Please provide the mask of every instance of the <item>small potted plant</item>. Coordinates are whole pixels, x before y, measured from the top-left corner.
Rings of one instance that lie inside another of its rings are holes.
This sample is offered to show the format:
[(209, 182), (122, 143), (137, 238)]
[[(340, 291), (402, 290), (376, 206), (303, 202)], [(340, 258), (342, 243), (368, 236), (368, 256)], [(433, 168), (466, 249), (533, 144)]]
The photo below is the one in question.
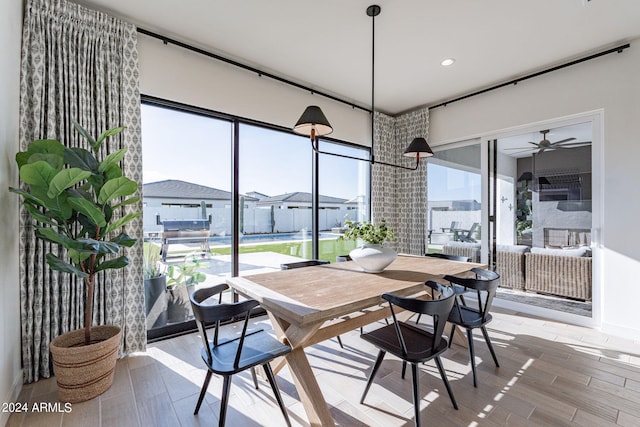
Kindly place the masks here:
[(165, 326), (167, 323), (167, 303), (166, 292), (167, 284), (165, 267), (161, 262), (161, 251), (159, 246), (149, 242), (145, 242), (143, 253), (143, 273), (145, 293), (145, 301), (147, 328), (150, 329)]
[(197, 253), (192, 253), (185, 256), (182, 263), (168, 266), (167, 273), (168, 278), (166, 290), (167, 302), (167, 321), (170, 323), (182, 322), (188, 320), (192, 315), (189, 296), (193, 291), (196, 284), (206, 281), (206, 275), (198, 270), (201, 268), (206, 268), (207, 264), (201, 262)]
[(357, 240), (358, 247), (352, 250), (349, 255), (365, 272), (374, 273), (382, 272), (397, 256), (397, 252), (390, 248), (383, 246), (383, 243), (396, 241), (395, 235), (393, 230), (387, 226), (386, 221), (383, 219), (377, 226), (368, 221), (356, 222), (349, 220), (345, 221), (345, 231), (342, 237), (344, 239)]

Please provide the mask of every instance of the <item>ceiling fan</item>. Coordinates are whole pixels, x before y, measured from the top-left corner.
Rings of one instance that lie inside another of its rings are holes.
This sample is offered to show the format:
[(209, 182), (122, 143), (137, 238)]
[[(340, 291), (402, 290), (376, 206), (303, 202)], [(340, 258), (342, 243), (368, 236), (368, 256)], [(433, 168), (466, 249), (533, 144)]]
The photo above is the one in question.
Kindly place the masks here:
[(529, 141), (528, 143), (538, 148), (534, 149), (533, 147), (522, 147), (508, 148), (505, 150), (523, 150), (515, 154), (519, 153), (537, 149), (536, 154), (539, 154), (547, 150), (563, 149), (567, 149), (572, 147), (576, 147), (585, 146), (591, 144), (591, 141), (571, 142), (569, 141), (573, 141), (577, 138), (568, 138), (564, 139), (554, 142), (549, 141), (546, 137), (546, 134), (551, 131), (549, 129), (540, 131), (543, 136), (542, 140), (538, 142), (533, 142)]

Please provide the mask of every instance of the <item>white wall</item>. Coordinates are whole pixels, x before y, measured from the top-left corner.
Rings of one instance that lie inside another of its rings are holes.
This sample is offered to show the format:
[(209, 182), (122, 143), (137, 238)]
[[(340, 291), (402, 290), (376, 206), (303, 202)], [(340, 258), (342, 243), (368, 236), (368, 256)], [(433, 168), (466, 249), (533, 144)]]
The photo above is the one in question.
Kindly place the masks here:
[(234, 66), (170, 44), (164, 45), (162, 41), (149, 36), (139, 35), (140, 93), (251, 119), (292, 128), (304, 110), (309, 105), (319, 105), (335, 131), (329, 136), (357, 144), (370, 145), (370, 113), (339, 103), (318, 95), (312, 95), (302, 90), (250, 72)]
[[(14, 158), (18, 148), (18, 119), (20, 58), (22, 7), (22, 0), (3, 0), (0, 4), (0, 95), (0, 160), (0, 269), (2, 276), (0, 283), (0, 291), (2, 295), (0, 299), (0, 396), (1, 402), (11, 402), (15, 400), (22, 384), (20, 353), (20, 315), (18, 253), (18, 196), (7, 191), (8, 186), (17, 186), (17, 171)], [(0, 425), (5, 425), (9, 414), (2, 412), (0, 416)]]
[[(640, 180), (638, 161), (640, 153), (640, 40), (631, 41), (631, 47), (622, 53), (609, 55), (481, 95), (430, 111), (430, 144), (434, 145), (493, 133), (503, 129), (598, 110), (603, 111), (602, 152), (595, 152), (594, 159), (603, 161), (602, 178), (602, 206), (594, 206), (594, 211), (601, 208), (603, 228), (593, 236), (599, 245), (601, 256), (601, 273), (602, 328), (610, 333), (640, 337), (640, 324), (638, 320), (636, 303), (640, 298), (640, 288), (633, 277), (640, 268), (640, 233), (637, 229), (640, 200), (637, 196), (637, 184)], [(594, 186), (601, 184), (594, 180)]]

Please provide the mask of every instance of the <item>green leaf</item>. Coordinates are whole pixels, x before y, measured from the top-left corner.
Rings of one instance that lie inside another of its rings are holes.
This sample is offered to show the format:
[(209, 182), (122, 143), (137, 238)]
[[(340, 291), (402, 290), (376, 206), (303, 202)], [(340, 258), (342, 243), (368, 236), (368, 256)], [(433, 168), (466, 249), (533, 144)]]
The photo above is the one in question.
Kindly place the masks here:
[(61, 171), (64, 166), (64, 161), (63, 157), (56, 154), (48, 153), (36, 153), (31, 155), (28, 159), (28, 163), (34, 163), (39, 161), (43, 161), (45, 162), (57, 171)]
[(126, 256), (122, 256), (117, 258), (110, 260), (105, 261), (98, 265), (95, 270), (96, 272), (101, 271), (108, 269), (119, 269), (125, 267), (129, 264), (129, 260)]
[(116, 198), (130, 195), (136, 192), (138, 188), (136, 182), (133, 181), (125, 177), (120, 177), (108, 181), (104, 184), (99, 194), (98, 199), (98, 204), (104, 204)]
[(126, 205), (130, 205), (136, 203), (140, 200), (140, 199), (141, 198), (136, 196), (125, 200), (122, 202), (116, 205), (112, 206), (112, 209), (115, 209), (122, 206)]
[(107, 168), (104, 172), (104, 176), (107, 181), (116, 178), (122, 177), (123, 175), (122, 169), (116, 164), (112, 164), (111, 166)]
[(92, 153), (87, 150), (80, 148), (75, 147), (73, 148), (65, 148), (64, 159), (69, 166), (77, 168), (94, 173), (94, 174), (98, 173), (99, 164), (97, 160)]
[(107, 130), (100, 135), (97, 141), (98, 146), (102, 144), (107, 137), (115, 136), (116, 135), (125, 129), (126, 127), (122, 126), (124, 127), (119, 127)]
[(114, 254), (119, 252), (120, 250), (120, 245), (114, 242), (109, 242), (99, 241), (98, 244), (98, 254)]
[(41, 223), (48, 224), (53, 226), (57, 225), (51, 218), (45, 215), (35, 206), (28, 202), (24, 202), (24, 206), (30, 214), (32, 218)]
[(41, 239), (54, 243), (64, 245), (71, 239), (59, 233), (52, 228), (46, 227), (40, 227), (36, 229), (36, 236)]
[(133, 238), (132, 238), (125, 233), (122, 233), (113, 239), (111, 241), (118, 244), (118, 245), (126, 247), (132, 247), (137, 241), (137, 239)]
[(81, 252), (74, 249), (69, 249), (68, 251), (68, 255), (71, 260), (77, 265), (86, 260), (94, 253), (85, 251)]
[(62, 193), (65, 189), (69, 188), (83, 180), (87, 179), (92, 175), (91, 172), (85, 171), (78, 168), (71, 168), (62, 170), (56, 174), (50, 182), (48, 196), (52, 198), (56, 197)]
[(44, 161), (38, 161), (36, 162), (23, 165), (20, 169), (19, 175), (22, 181), (31, 186), (37, 186), (45, 188), (49, 188), (51, 182), (58, 173), (59, 172)]
[(79, 133), (88, 141), (91, 147), (95, 150), (99, 147), (99, 145), (91, 135), (79, 124), (75, 121), (73, 121), (73, 125), (78, 132)]
[(74, 274), (81, 278), (85, 278), (89, 276), (88, 274), (82, 271), (73, 265), (66, 262), (54, 255), (50, 253), (46, 254), (46, 258), (47, 264), (54, 270)]
[(117, 165), (124, 157), (127, 150), (126, 147), (119, 150), (109, 154), (100, 164), (98, 169), (101, 173), (106, 171), (110, 167), (113, 165)]
[[(16, 161), (19, 168), (28, 163), (32, 163), (36, 161), (37, 157), (31, 160), (31, 157), (35, 154), (52, 154), (51, 158), (56, 157), (63, 158), (64, 147), (58, 140), (35, 140), (29, 144), (27, 151), (16, 153)], [(57, 160), (53, 162), (57, 164)]]
[(103, 235), (105, 235), (123, 226), (134, 219), (142, 215), (141, 214), (140, 212), (134, 212), (136, 213), (132, 213), (128, 214), (121, 218), (117, 220), (108, 226), (107, 227), (104, 232)]
[(83, 214), (99, 227), (103, 227), (106, 225), (106, 221), (102, 212), (96, 205), (89, 201), (83, 198), (69, 198), (68, 203), (77, 211)]
[(21, 189), (13, 188), (14, 187), (9, 187), (9, 191), (17, 194), (23, 197), (25, 202), (29, 201), (30, 202), (36, 205), (41, 206), (46, 206), (44, 201), (35, 195)]

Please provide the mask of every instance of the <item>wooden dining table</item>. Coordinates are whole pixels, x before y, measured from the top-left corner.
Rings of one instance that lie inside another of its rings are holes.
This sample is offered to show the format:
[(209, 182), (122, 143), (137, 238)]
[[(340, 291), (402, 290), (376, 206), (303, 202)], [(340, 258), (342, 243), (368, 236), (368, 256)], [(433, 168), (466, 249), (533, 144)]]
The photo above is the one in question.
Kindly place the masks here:
[(388, 305), (384, 305), (381, 295), (386, 292), (406, 296), (425, 294), (425, 281), (441, 279), (445, 275), (467, 275), (473, 267), (487, 268), (481, 264), (459, 262), (436, 258), (406, 255), (400, 255), (381, 273), (366, 273), (353, 261), (294, 269), (226, 279), (229, 286), (243, 296), (257, 300), (267, 312), (277, 336), (292, 346), (293, 350), (282, 362), (272, 367), (276, 373), (287, 363), (311, 426), (335, 426), (334, 421), (313, 372), (304, 350), (307, 347), (390, 316)]

